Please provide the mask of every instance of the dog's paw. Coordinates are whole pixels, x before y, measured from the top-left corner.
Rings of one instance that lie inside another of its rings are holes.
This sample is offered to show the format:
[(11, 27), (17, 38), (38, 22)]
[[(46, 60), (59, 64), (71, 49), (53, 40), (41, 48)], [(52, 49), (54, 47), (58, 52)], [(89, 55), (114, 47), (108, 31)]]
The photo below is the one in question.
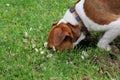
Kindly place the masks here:
[(98, 44), (97, 46), (101, 49), (104, 49), (108, 51), (112, 51), (110, 50), (112, 49), (110, 45), (107, 45), (99, 43)]
[(110, 45), (107, 45), (106, 50), (109, 51), (112, 49)]

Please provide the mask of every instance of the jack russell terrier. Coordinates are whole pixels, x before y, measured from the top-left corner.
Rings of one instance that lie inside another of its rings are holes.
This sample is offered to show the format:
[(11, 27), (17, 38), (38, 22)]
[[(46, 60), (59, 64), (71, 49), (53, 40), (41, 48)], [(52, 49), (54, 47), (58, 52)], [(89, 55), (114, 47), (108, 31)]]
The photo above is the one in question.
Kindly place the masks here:
[(97, 45), (99, 48), (104, 49), (108, 51), (112, 50), (111, 49), (111, 46), (109, 45), (119, 34), (120, 36), (120, 0), (79, 0), (74, 6), (67, 10), (64, 16), (60, 21), (53, 24), (52, 27), (52, 28), (48, 36), (48, 45), (47, 45), (49, 49), (52, 48), (56, 50), (60, 50), (71, 49), (75, 47), (81, 40), (85, 39), (86, 35), (90, 33), (88, 32), (95, 31), (100, 31), (105, 32), (101, 39), (99, 41)]

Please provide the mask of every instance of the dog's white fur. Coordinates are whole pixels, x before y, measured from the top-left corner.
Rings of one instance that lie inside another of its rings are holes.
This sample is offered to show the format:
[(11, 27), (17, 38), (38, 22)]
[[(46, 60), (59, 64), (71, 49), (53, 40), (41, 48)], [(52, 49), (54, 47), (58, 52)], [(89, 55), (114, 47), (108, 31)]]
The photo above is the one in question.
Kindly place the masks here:
[[(109, 50), (107, 51), (111, 50), (111, 48), (109, 44), (110, 43), (119, 35), (120, 35), (120, 18), (115, 21), (114, 21), (107, 25), (101, 25), (96, 23), (87, 17), (86, 15), (83, 7), (85, 0), (82, 0), (76, 4), (75, 8), (78, 14), (81, 18), (84, 24), (87, 28), (89, 31), (103, 31), (105, 32), (103, 36), (99, 41), (98, 43), (98, 47), (104, 49)], [(67, 11), (63, 18), (60, 20), (58, 24), (62, 23), (60, 22), (68, 23), (68, 22), (72, 24), (73, 25), (79, 25), (79, 22), (75, 19), (73, 14), (68, 11), (70, 10), (67, 10)], [(73, 47), (77, 45), (79, 42), (85, 38), (85, 35), (81, 35), (78, 40), (74, 43)]]

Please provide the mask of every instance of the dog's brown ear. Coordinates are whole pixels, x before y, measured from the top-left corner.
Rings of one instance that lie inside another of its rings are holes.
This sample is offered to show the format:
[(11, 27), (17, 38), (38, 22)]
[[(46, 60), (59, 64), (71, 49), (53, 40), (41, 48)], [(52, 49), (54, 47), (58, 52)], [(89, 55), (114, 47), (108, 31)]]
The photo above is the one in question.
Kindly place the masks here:
[(57, 28), (54, 33), (54, 45), (56, 46), (60, 45), (60, 43), (64, 40), (66, 36), (60, 28)]
[(63, 42), (66, 37), (67, 36), (73, 38), (73, 37), (72, 33), (66, 32), (68, 31), (63, 31), (62, 29), (58, 28), (57, 28), (54, 33), (54, 44), (55, 46), (59, 46), (62, 42), (62, 40)]

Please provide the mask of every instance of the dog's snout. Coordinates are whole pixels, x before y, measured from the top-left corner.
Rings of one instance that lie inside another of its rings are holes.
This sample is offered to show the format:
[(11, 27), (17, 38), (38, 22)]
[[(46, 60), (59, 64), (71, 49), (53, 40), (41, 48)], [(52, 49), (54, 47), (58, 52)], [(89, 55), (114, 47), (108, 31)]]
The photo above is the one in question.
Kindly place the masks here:
[(56, 50), (55, 46), (48, 46), (48, 49), (51, 50), (56, 51)]

